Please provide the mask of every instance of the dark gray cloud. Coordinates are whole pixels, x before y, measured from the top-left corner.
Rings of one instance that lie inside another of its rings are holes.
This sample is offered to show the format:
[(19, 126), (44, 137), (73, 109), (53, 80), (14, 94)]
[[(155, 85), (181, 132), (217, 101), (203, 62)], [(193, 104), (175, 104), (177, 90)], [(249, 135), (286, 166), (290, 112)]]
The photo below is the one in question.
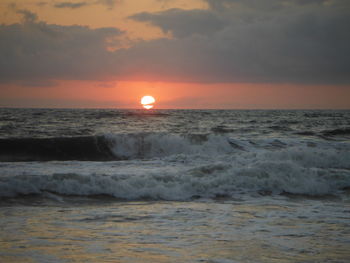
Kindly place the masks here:
[(55, 3), (53, 6), (57, 8), (63, 8), (76, 9), (90, 5), (103, 5), (107, 7), (108, 9), (112, 9), (114, 8), (116, 4), (121, 2), (121, 0), (86, 0), (88, 1), (74, 2), (69, 2), (67, 1)]
[[(157, 40), (146, 43), (139, 43), (130, 50), (131, 56), (141, 57), (146, 61), (152, 61), (152, 71), (157, 71), (169, 76), (173, 71), (187, 80), (208, 82), (212, 81), (235, 82), (282, 82), (305, 83), (350, 83), (350, 58), (348, 46), (350, 46), (350, 11), (350, 2), (341, 0), (284, 1), (270, 0), (207, 0), (211, 9), (199, 12), (195, 10), (171, 10), (155, 13), (139, 13), (130, 18), (150, 23), (172, 33), (175, 38), (171, 40)], [(213, 28), (217, 30), (207, 30)]]
[(98, 0), (94, 3), (104, 5), (109, 9), (113, 9), (116, 5), (122, 1), (123, 0)]
[(103, 28), (93, 29), (83, 26), (63, 26), (37, 21), (35, 14), (28, 11), (20, 10), (19, 13), (23, 14), (23, 22), (19, 24), (5, 25), (0, 25), (0, 81), (21, 81), (67, 79), (97, 79), (103, 76), (110, 75), (117, 65), (110, 52), (106, 50), (106, 39), (112, 45), (117, 43), (116, 39), (124, 33), (117, 28)]
[(131, 19), (152, 24), (173, 35), (172, 39), (164, 38), (147, 41), (136, 41), (127, 49), (118, 49), (114, 52), (106, 50), (106, 41), (114, 40), (113, 44), (118, 45), (118, 38), (123, 35), (120, 30), (113, 28), (92, 29), (88, 27), (51, 25), (37, 20), (35, 14), (22, 10), (23, 22), (19, 24), (7, 25), (0, 25), (0, 81), (43, 79), (51, 80), (60, 79), (106, 79), (125, 80), (195, 82), (253, 82), (276, 83), (337, 84), (350, 84), (350, 2), (341, 0), (284, 1), (270, 0), (207, 0), (210, 8), (206, 10), (192, 10), (172, 9), (155, 13), (141, 13), (133, 15)]
[(67, 8), (74, 9), (79, 8), (85, 6), (89, 5), (88, 4), (87, 2), (74, 2), (76, 3), (68, 2), (61, 2), (54, 4), (54, 7), (59, 8)]
[(156, 13), (149, 13), (145, 12), (134, 15), (128, 18), (138, 21), (145, 22), (149, 22), (154, 25), (160, 27), (165, 33), (172, 32), (175, 37), (185, 37), (195, 33), (207, 35), (207, 34), (211, 34), (221, 29), (224, 25), (224, 21), (218, 16), (212, 12), (208, 10), (195, 9), (195, 10), (170, 9), (165, 11)]
[(346, 6), (348, 1), (346, 0), (283, 0), (285, 1), (277, 0), (203, 0), (208, 3), (210, 10), (218, 10), (222, 11), (225, 9), (234, 9), (240, 12), (244, 9), (246, 11), (250, 9), (252, 10), (267, 11), (274, 12), (279, 9), (287, 10), (292, 7), (301, 6)]
[(32, 23), (36, 21), (37, 21), (38, 17), (35, 13), (31, 12), (28, 10), (22, 9), (18, 9), (20, 10), (16, 10), (16, 13), (22, 15), (22, 19), (24, 23)]

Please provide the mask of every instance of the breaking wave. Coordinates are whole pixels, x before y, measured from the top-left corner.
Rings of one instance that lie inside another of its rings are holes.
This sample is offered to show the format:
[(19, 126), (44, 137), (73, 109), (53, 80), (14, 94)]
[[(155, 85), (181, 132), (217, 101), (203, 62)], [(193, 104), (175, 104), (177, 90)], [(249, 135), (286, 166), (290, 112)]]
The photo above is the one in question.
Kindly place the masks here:
[(0, 161), (43, 161), (58, 160), (63, 161), (67, 160), (96, 161), (100, 161), (115, 160), (116, 158), (110, 150), (107, 140), (102, 136), (86, 136), (84, 137), (72, 137), (50, 138), (14, 138), (0, 139)]
[[(127, 200), (190, 200), (194, 198), (233, 198), (241, 194), (270, 195), (289, 193), (313, 196), (332, 195), (337, 195), (350, 186), (350, 152), (348, 147), (340, 148), (319, 147), (304, 145), (287, 146), (285, 142), (276, 143), (274, 150), (266, 147), (258, 148), (253, 148), (249, 142), (235, 141), (242, 149), (235, 147), (225, 141), (218, 142), (213, 139), (196, 138), (192, 147), (186, 148), (185, 143), (179, 138), (170, 144), (166, 137), (160, 142), (163, 148), (146, 152), (151, 155), (164, 154), (160, 149), (170, 149), (173, 154), (163, 158), (150, 160), (140, 160), (109, 162), (55, 162), (26, 164), (22, 163), (2, 163), (2, 169), (3, 173), (0, 177), (0, 197), (13, 197), (32, 194), (43, 196), (90, 196), (107, 195), (115, 198)], [(216, 154), (204, 156), (199, 154), (195, 147), (202, 145), (201, 152), (212, 143), (212, 139), (218, 147), (222, 143), (227, 148), (216, 150)], [(138, 154), (132, 144), (127, 144), (131, 150), (127, 156), (134, 156)], [(225, 152), (230, 149), (236, 153), (217, 155), (218, 151)], [(174, 154), (185, 149), (194, 154)], [(129, 148), (123, 145), (124, 151)], [(21, 165), (26, 167), (25, 173)], [(122, 142), (124, 138), (117, 138)], [(272, 144), (265, 142), (265, 146)]]
[(54, 160), (65, 161), (71, 160), (88, 161), (104, 161), (121, 160), (140, 159), (167, 156), (182, 153), (190, 154), (197, 153), (226, 153), (232, 151), (232, 146), (229, 139), (223, 136), (219, 136), (200, 134), (178, 135), (162, 133), (136, 133), (134, 134), (113, 134), (101, 136), (70, 137), (50, 138), (18, 138), (0, 139), (0, 161), (50, 161)]
[[(46, 138), (12, 138), (0, 139), (0, 162), (53, 161), (70, 161), (74, 160), (81, 161), (109, 161), (160, 158), (178, 154), (188, 154), (217, 155), (234, 153), (238, 151), (249, 151), (252, 149), (267, 149), (272, 150), (285, 148), (290, 146), (288, 141), (284, 140), (269, 138), (262, 140), (241, 140), (230, 137), (223, 134), (182, 134), (156, 133), (123, 133), (119, 134), (109, 134), (97, 136), (66, 137)], [(308, 145), (318, 145), (311, 141)], [(309, 133), (301, 133), (304, 135), (309, 135)]]

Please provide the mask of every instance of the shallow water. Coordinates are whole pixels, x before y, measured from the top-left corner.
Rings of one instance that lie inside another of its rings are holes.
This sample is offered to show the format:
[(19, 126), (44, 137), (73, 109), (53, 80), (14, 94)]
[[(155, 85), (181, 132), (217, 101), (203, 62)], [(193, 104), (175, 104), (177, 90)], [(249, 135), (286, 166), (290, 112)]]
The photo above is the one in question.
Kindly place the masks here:
[(350, 111), (186, 111), (168, 110), (148, 111), (126, 110), (0, 109), (0, 262), (262, 262), (350, 262)]
[(64, 200), (60, 205), (48, 202), (34, 205), (14, 205), (1, 207), (0, 220), (2, 226), (0, 234), (1, 239), (0, 254), (3, 262), (226, 262), (347, 262), (350, 257), (349, 243), (350, 227), (350, 201), (330, 200), (314, 200), (302, 198), (274, 197), (261, 197), (242, 200), (226, 200), (186, 202), (151, 201), (135, 202), (114, 202), (110, 200), (76, 200), (68, 204)]

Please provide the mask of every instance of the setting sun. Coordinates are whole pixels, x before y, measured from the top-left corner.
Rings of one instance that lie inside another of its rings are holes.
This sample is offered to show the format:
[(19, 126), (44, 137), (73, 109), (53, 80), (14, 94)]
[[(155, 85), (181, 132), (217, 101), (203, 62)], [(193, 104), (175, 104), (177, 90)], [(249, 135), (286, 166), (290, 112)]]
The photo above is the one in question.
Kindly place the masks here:
[(143, 98), (142, 96), (141, 102), (142, 106), (146, 109), (150, 109), (153, 108), (154, 105), (153, 105), (155, 102), (155, 100), (153, 96), (144, 96)]

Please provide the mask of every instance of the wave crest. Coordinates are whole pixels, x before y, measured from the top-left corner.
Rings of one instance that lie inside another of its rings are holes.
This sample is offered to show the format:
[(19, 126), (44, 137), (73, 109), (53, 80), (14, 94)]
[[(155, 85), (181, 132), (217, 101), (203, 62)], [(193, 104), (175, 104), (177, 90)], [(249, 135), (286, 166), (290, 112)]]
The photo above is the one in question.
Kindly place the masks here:
[(227, 153), (233, 150), (226, 137), (220, 136), (201, 134), (197, 134), (179, 135), (163, 133), (132, 133), (130, 134), (112, 134), (101, 136), (69, 137), (49, 138), (18, 138), (0, 139), (0, 161), (48, 161), (55, 160), (66, 161), (70, 160), (89, 161), (104, 161), (161, 157), (182, 153), (187, 154), (193, 154), (198, 153), (202, 154), (219, 153)]
[[(7, 197), (31, 194), (55, 193), (61, 195), (70, 195), (87, 196), (106, 195), (121, 199), (132, 200), (188, 200), (195, 198), (235, 197), (242, 194), (251, 194), (255, 195), (259, 193), (278, 194), (287, 193), (317, 196), (332, 194), (337, 195), (341, 190), (350, 186), (350, 155), (348, 150), (310, 149), (295, 147), (273, 151), (240, 151), (233, 155), (227, 155), (215, 158), (210, 156), (206, 159), (201, 156), (198, 160), (190, 155), (175, 155), (171, 157), (157, 160), (140, 160), (116, 162), (91, 162), (87, 164), (80, 162), (70, 162), (68, 166), (61, 162), (56, 162), (37, 165), (35, 162), (30, 165), (22, 163), (28, 170), (24, 175), (21, 163), (12, 165), (8, 163), (2, 168), (6, 175), (0, 176), (0, 196)], [(16, 172), (21, 171), (22, 175)]]

